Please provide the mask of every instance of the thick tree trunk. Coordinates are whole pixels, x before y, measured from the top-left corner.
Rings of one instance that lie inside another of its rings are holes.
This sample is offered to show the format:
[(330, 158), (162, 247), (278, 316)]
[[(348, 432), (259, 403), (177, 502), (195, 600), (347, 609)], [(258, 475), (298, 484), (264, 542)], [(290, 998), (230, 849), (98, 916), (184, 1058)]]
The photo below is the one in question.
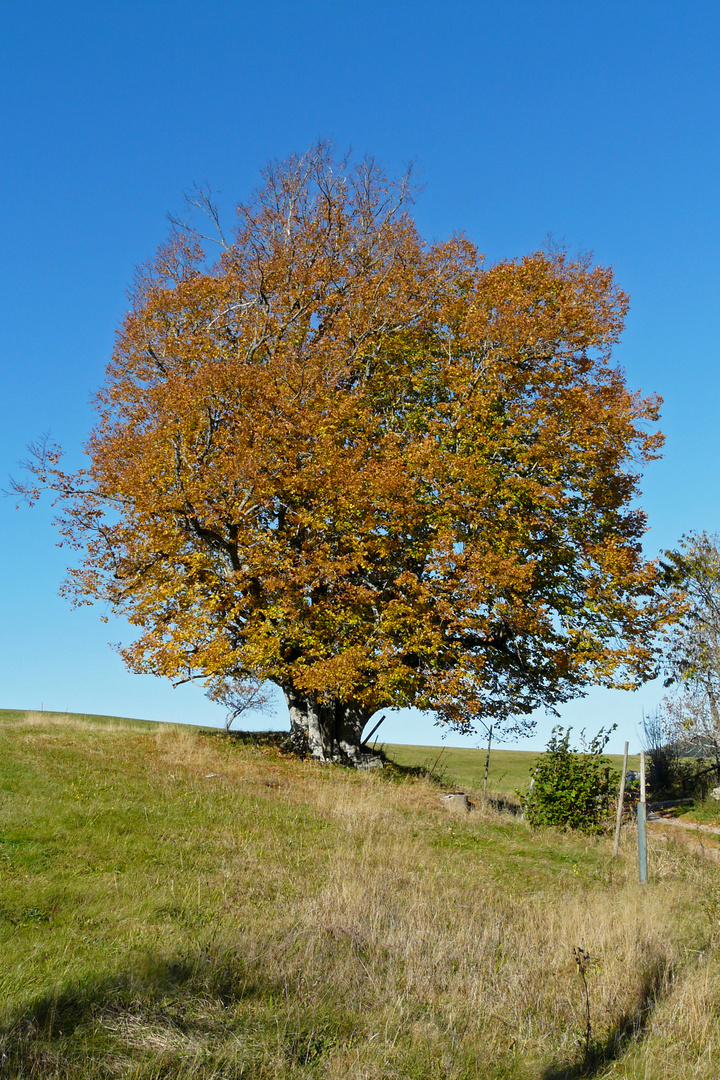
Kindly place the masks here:
[(337, 700), (321, 701), (313, 694), (308, 694), (291, 687), (283, 687), (290, 715), (292, 738), (297, 745), (304, 745), (312, 758), (321, 762), (337, 762), (366, 768), (371, 760), (378, 760), (378, 755), (363, 749), (361, 743), (363, 728), (372, 714), (355, 703), (341, 702)]

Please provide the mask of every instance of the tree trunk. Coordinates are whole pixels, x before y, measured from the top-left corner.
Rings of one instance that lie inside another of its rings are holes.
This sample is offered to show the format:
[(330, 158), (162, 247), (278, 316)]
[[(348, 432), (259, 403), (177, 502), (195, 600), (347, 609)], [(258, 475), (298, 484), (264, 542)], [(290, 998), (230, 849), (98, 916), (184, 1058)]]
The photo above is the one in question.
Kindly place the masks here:
[(362, 731), (373, 713), (353, 702), (342, 702), (336, 699), (324, 701), (318, 699), (317, 695), (300, 691), (293, 687), (283, 687), (290, 715), (292, 741), (299, 747), (305, 747), (312, 758), (321, 762), (335, 762), (366, 768), (370, 761), (379, 757), (361, 746)]

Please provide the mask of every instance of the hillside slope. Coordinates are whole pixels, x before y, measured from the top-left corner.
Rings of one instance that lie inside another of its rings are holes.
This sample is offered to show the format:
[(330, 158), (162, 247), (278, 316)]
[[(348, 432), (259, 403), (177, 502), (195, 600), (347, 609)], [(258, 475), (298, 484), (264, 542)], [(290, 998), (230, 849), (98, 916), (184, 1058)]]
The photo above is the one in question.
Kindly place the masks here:
[[(282, 757), (270, 738), (237, 738), (190, 728), (30, 714), (0, 720), (0, 850), (3, 884), (0, 906), (0, 1075), (13, 1077), (254, 1078), (515, 1078), (537, 1080), (576, 1076), (707, 1077), (720, 1057), (720, 1027), (716, 1013), (720, 985), (717, 869), (654, 838), (651, 887), (639, 890), (631, 835), (624, 838), (620, 862), (610, 860), (610, 842), (529, 830), (519, 819), (482, 807), (460, 818), (445, 811), (431, 782), (389, 770), (362, 774)], [(575, 946), (590, 954), (584, 982), (575, 965)]]

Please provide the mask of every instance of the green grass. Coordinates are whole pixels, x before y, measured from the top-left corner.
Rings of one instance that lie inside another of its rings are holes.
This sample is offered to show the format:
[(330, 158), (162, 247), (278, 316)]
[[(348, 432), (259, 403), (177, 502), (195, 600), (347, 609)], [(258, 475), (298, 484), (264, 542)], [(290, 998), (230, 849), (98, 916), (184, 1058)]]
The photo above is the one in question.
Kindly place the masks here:
[[(436, 747), (388, 744), (383, 747), (387, 755), (400, 765), (414, 767), (420, 766), (430, 769), (450, 788), (456, 787), (479, 793), (483, 787), (486, 757), (486, 748), (461, 748), (448, 746)], [(491, 752), (488, 779), (488, 791), (512, 796), (516, 791), (527, 791), (530, 779), (530, 769), (540, 757), (541, 752), (492, 748)], [(619, 774), (622, 769), (622, 755), (606, 755), (612, 766)], [(639, 769), (639, 754), (628, 758), (628, 769)]]
[(692, 807), (682, 806), (677, 807), (672, 815), (681, 820), (686, 820), (716, 827), (720, 827), (720, 802), (709, 798), (696, 799)]
[[(717, 869), (659, 837), (651, 837), (651, 886), (639, 889), (632, 833), (624, 836), (620, 861), (612, 862), (609, 840), (530, 830), (516, 817), (481, 803), (472, 815), (454, 816), (441, 807), (437, 788), (425, 778), (318, 766), (282, 756), (273, 739), (101, 718), (6, 713), (0, 715), (0, 1076), (18, 1078), (296, 1078), (386, 1080), (397, 1078), (562, 1080), (586, 1074), (654, 1080), (712, 1076), (720, 1045), (716, 1004), (720, 990)], [(575, 944), (591, 953), (592, 1039), (588, 1056), (578, 1051), (584, 1023), (583, 989), (573, 963)]]

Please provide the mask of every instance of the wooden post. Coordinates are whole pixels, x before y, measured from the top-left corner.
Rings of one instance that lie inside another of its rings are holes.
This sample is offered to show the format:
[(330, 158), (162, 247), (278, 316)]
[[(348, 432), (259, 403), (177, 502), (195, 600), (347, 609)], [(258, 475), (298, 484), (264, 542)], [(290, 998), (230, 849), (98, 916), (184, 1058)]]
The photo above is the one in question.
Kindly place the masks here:
[(613, 858), (618, 857), (619, 851), (619, 844), (622, 818), (627, 769), (629, 744), (626, 740), (624, 748), (624, 755), (622, 773), (618, 799), (615, 834), (613, 853)]
[(370, 732), (368, 736), (363, 740), (361, 744), (361, 748), (365, 746), (369, 741), (370, 739), (375, 733), (386, 718), (384, 714)]
[(488, 740), (485, 767), (483, 790), (484, 794), (487, 794), (487, 790), (489, 769), (493, 725), (490, 725), (488, 732)]
[(645, 773), (645, 753), (641, 750), (640, 774), (641, 794), (637, 809), (638, 831), (638, 854), (639, 880), (641, 884), (646, 885), (648, 881), (647, 866), (647, 842), (646, 819), (646, 796)]

